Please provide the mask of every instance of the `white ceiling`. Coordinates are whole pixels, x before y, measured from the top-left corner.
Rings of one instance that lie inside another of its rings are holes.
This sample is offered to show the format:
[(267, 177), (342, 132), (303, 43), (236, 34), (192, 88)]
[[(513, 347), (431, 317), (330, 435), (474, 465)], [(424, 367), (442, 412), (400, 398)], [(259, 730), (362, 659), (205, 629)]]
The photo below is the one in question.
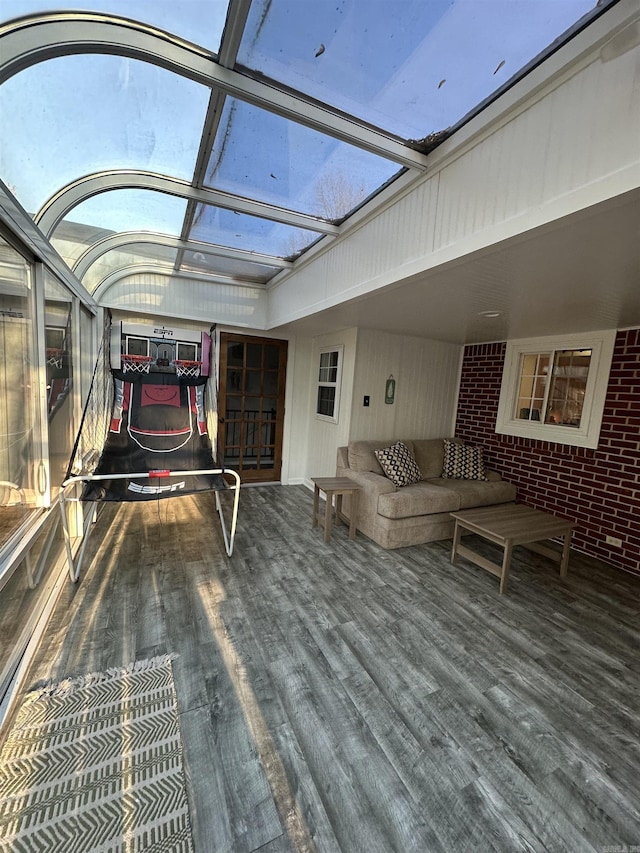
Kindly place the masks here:
[[(361, 327), (463, 344), (614, 328), (640, 327), (640, 189), (433, 270), (308, 317), (271, 332), (319, 335), (342, 328)], [(479, 315), (486, 310), (500, 311), (500, 316), (491, 320)]]

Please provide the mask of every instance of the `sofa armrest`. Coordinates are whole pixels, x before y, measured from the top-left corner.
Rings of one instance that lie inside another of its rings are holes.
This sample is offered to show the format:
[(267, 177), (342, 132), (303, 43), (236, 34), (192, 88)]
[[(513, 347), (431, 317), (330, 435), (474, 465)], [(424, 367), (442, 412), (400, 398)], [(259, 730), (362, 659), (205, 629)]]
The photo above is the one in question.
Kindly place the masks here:
[(377, 500), (380, 495), (396, 491), (396, 486), (388, 478), (372, 472), (356, 472), (349, 468), (343, 468), (339, 467), (337, 470), (337, 476), (350, 478), (361, 490), (360, 501), (369, 499), (374, 500), (377, 508)]
[[(349, 468), (348, 455), (348, 446), (342, 446), (337, 448), (337, 468)], [(347, 476), (345, 475), (339, 475), (342, 476)]]

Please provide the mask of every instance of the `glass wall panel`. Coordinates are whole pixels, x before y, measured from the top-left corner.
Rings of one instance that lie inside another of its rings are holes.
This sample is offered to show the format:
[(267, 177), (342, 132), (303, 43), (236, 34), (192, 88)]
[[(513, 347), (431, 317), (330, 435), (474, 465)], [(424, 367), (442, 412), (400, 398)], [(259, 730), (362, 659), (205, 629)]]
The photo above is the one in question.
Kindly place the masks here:
[(39, 422), (37, 400), (38, 389), (34, 334), (34, 303), (32, 289), (32, 268), (24, 258), (0, 237), (0, 552), (16, 531), (28, 518), (31, 511), (38, 503), (39, 445)]
[(266, 282), (280, 271), (280, 267), (270, 266), (242, 260), (224, 257), (203, 251), (186, 251), (183, 255), (183, 261), (181, 267), (182, 272), (193, 272), (203, 274), (207, 273), (235, 277), (244, 281), (254, 282), (258, 284)]
[(154, 65), (125, 57), (90, 54), (65, 56), (42, 62), (15, 75), (0, 86), (0, 115), (11, 117), (11, 135), (5, 137), (0, 152), (0, 172), (27, 211), (34, 213), (59, 189), (82, 176), (105, 170), (136, 169), (160, 173), (188, 180), (192, 178), (210, 92), (207, 88)]
[[(114, 233), (127, 231), (165, 234), (174, 237), (179, 236), (186, 209), (186, 200), (156, 191), (134, 189), (110, 190), (93, 197), (76, 206), (56, 228), (50, 241), (71, 267), (89, 247)], [(158, 248), (157, 257), (164, 257), (162, 250)], [(153, 253), (153, 248), (147, 248), (144, 253)], [(96, 274), (89, 280), (94, 281)]]
[(88, 199), (75, 207), (63, 221), (71, 221), (91, 228), (101, 227), (107, 232), (153, 232), (175, 236), (179, 236), (187, 204), (187, 200), (157, 191), (140, 189), (118, 189), (108, 191)]
[(47, 409), (49, 439), (49, 461), (52, 497), (56, 495), (65, 476), (71, 453), (75, 436), (73, 381), (73, 340), (78, 331), (74, 329), (74, 299), (64, 286), (47, 270), (45, 274), (45, 325), (46, 347)]
[(225, 21), (228, 4), (227, 0), (191, 0), (179, 3), (174, 0), (84, 0), (80, 3), (67, 0), (62, 4), (57, 0), (4, 0), (0, 6), (0, 20), (7, 20), (14, 17), (50, 11), (58, 11), (62, 8), (71, 11), (79, 10), (101, 12), (127, 17), (137, 21), (144, 22), (188, 40), (202, 45), (217, 54)]
[(294, 257), (322, 236), (315, 232), (212, 206), (199, 204), (189, 238), (193, 240), (268, 254), (283, 258)]
[(144, 243), (132, 243), (107, 252), (93, 263), (83, 277), (82, 283), (90, 292), (94, 292), (97, 286), (109, 275), (117, 270), (142, 264), (155, 267), (162, 272), (171, 272), (174, 267), (177, 255), (177, 249), (160, 245)]
[(253, 0), (238, 57), (238, 63), (402, 137), (415, 140), (449, 128), (499, 88), (585, 14), (594, 10), (594, 0), (538, 0), (534, 3), (511, 0), (419, 0), (342, 0), (334, 3), (293, 0)]
[(64, 545), (58, 510), (53, 510), (33, 543), (29, 556), (0, 577), (0, 700), (4, 697), (31, 637), (33, 627), (44, 608), (50, 595), (64, 551)]
[(205, 183), (210, 187), (331, 220), (340, 220), (398, 173), (398, 165), (299, 124), (235, 99), (227, 98), (212, 154), (208, 165)]

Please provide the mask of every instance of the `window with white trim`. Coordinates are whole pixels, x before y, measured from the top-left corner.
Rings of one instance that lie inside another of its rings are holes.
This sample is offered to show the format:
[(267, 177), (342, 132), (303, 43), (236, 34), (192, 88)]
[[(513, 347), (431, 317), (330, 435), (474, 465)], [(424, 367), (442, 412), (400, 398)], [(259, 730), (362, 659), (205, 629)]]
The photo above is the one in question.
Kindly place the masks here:
[(342, 367), (343, 345), (321, 349), (319, 353), (319, 361), (316, 404), (316, 417), (337, 423), (339, 407), (341, 374)]
[(615, 338), (615, 330), (558, 337), (509, 341), (507, 346), (495, 432), (571, 445), (595, 448), (598, 442)]

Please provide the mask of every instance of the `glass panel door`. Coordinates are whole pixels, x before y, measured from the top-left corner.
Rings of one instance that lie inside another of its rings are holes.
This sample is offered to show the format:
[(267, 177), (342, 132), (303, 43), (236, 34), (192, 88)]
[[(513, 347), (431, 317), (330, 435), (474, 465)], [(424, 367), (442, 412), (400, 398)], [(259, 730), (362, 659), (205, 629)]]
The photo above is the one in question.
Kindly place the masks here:
[(286, 341), (221, 333), (219, 448), (225, 466), (237, 471), (244, 482), (277, 482), (281, 476), (282, 444), (287, 347)]

